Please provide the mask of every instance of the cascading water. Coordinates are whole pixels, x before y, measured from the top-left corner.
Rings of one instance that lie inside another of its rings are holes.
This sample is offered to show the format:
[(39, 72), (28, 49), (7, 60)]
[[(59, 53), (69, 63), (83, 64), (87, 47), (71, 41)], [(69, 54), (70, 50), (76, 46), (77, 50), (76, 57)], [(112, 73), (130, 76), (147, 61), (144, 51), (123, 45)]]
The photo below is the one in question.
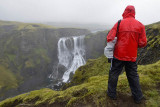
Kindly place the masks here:
[(64, 82), (68, 82), (69, 78), (70, 78), (70, 74), (74, 74), (78, 67), (79, 67), (85, 64), (86, 63), (85, 58), (85, 53), (84, 38), (85, 36), (84, 35), (80, 36), (66, 37), (64, 37), (60, 38), (58, 42), (58, 61), (59, 59), (58, 65), (56, 70), (58, 71), (52, 71), (55, 73), (53, 73), (48, 77), (51, 78), (55, 78), (58, 74), (58, 73), (62, 72), (58, 68), (60, 65), (64, 67), (65, 67), (65, 69), (64, 73), (62, 77), (62, 81)]
[[(73, 37), (73, 39), (74, 45), (73, 50), (69, 51), (72, 53), (68, 55), (69, 54), (65, 54), (65, 53), (69, 53), (68, 50), (69, 49), (66, 49), (66, 52), (62, 51), (58, 51), (59, 53), (63, 53), (64, 54), (59, 54), (58, 57), (61, 61), (62, 59), (63, 61), (59, 63), (63, 64), (63, 63), (65, 64), (63, 65), (67, 64), (65, 63), (64, 62), (70, 62), (68, 64), (70, 65), (66, 66), (67, 70), (64, 74), (62, 78), (63, 80), (63, 82), (67, 82), (69, 78), (70, 73), (73, 73), (74, 74), (78, 67), (79, 67), (85, 64), (86, 63), (84, 58), (85, 54), (84, 43), (83, 44), (84, 40), (84, 36), (75, 36), (77, 37)], [(66, 56), (65, 57), (63, 60), (62, 57), (62, 56)], [(66, 48), (68, 47), (64, 46), (64, 48)], [(63, 42), (62, 44), (64, 44)]]

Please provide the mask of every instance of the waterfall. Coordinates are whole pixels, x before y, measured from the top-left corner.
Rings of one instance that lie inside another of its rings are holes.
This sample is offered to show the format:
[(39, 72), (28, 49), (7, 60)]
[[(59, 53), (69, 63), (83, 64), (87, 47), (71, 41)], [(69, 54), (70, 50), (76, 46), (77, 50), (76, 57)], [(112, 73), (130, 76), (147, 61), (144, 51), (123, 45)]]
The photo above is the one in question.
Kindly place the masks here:
[[(66, 62), (68, 62), (68, 64), (67, 69), (64, 74), (62, 78), (63, 80), (63, 82), (67, 82), (69, 78), (70, 73), (73, 73), (74, 74), (78, 67), (79, 67), (85, 64), (86, 63), (84, 58), (85, 54), (84, 43), (84, 36), (75, 36), (77, 37), (73, 37), (73, 41), (74, 45), (72, 50), (71, 51), (68, 51), (67, 46), (63, 45), (65, 49), (65, 51), (58, 51), (59, 53), (58, 55), (59, 61), (63, 60), (63, 61), (59, 63), (62, 64), (63, 64), (65, 65), (63, 66), (67, 65)], [(64, 42), (60, 42), (63, 44), (65, 44), (66, 41), (62, 41)], [(66, 58), (62, 59), (62, 57), (63, 56)], [(72, 53), (68, 55), (69, 52)], [(62, 54), (60, 53), (65, 53), (63, 54)], [(64, 54), (66, 53), (68, 54)]]
[[(75, 72), (78, 68), (79, 67), (85, 64), (86, 63), (85, 58), (85, 53), (84, 38), (85, 36), (83, 35), (81, 36), (65, 37), (60, 38), (58, 42), (58, 66), (60, 65), (65, 67), (65, 69), (64, 73), (62, 77), (62, 81), (64, 82), (68, 82), (71, 72), (72, 73), (74, 74)], [(57, 71), (52, 71), (55, 72), (59, 73), (61, 72), (58, 68)], [(55, 75), (50, 76), (53, 77), (57, 75)]]

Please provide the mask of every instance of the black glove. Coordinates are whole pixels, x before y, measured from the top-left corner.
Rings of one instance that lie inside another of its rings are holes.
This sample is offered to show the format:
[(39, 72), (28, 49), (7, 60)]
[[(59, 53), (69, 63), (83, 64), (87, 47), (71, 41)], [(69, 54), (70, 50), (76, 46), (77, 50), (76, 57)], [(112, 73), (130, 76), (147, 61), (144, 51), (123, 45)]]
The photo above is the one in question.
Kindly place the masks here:
[(108, 63), (111, 63), (111, 60), (114, 58), (108, 58)]

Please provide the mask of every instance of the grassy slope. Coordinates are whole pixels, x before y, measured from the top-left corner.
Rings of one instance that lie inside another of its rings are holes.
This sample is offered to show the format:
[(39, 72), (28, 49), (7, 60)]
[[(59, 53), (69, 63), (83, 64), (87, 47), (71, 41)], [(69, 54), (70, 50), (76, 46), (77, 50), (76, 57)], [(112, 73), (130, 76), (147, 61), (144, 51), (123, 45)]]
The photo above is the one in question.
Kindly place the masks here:
[(147, 50), (151, 49), (149, 48), (154, 48), (157, 44), (159, 47), (160, 43), (160, 22), (159, 22), (146, 26), (147, 34), (148, 32), (147, 37), (149, 42), (148, 43), (149, 47), (148, 45)]
[(0, 65), (0, 89), (5, 88), (6, 90), (12, 88), (17, 88), (18, 84), (18, 82), (16, 76), (5, 66)]
[[(54, 91), (50, 89), (43, 89), (34, 91), (17, 96), (13, 98), (7, 99), (1, 102), (0, 106), (5, 107), (16, 106), (20, 106), (24, 105), (29, 106), (61, 106), (59, 107), (68, 106), (80, 107), (83, 106), (93, 107), (95, 106), (99, 107), (114, 106), (119, 106), (128, 107), (129, 104), (132, 107), (134, 107), (138, 105), (134, 104), (132, 99), (130, 95), (130, 91), (128, 83), (124, 72), (119, 78), (118, 87), (117, 89), (119, 98), (118, 97), (118, 101), (112, 101), (106, 96), (107, 84), (108, 76), (109, 64), (105, 62), (108, 60), (103, 56), (99, 58), (94, 60), (89, 60), (86, 65), (85, 65), (81, 67), (77, 70), (71, 83), (76, 84), (80, 84), (75, 86), (70, 87), (65, 90), (61, 91)], [(147, 99), (146, 101), (139, 105), (137, 106), (140, 107), (152, 107), (150, 106), (156, 107), (160, 106), (160, 86), (159, 88), (160, 80), (160, 61), (157, 62), (149, 65), (143, 65), (145, 66), (140, 65), (138, 68), (140, 77), (140, 82), (144, 95)]]

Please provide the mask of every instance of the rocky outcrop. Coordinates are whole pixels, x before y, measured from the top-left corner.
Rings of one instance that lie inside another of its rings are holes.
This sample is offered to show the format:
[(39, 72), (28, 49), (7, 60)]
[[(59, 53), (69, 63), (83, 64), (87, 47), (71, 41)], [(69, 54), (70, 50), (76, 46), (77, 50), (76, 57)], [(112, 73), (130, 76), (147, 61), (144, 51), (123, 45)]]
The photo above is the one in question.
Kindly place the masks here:
[(159, 60), (160, 60), (160, 22), (159, 22), (149, 25), (146, 26), (146, 33), (148, 41), (147, 46), (145, 48), (139, 49), (139, 53), (138, 56), (139, 54), (139, 58), (138, 61), (139, 59), (139, 64), (148, 64), (153, 63)]

